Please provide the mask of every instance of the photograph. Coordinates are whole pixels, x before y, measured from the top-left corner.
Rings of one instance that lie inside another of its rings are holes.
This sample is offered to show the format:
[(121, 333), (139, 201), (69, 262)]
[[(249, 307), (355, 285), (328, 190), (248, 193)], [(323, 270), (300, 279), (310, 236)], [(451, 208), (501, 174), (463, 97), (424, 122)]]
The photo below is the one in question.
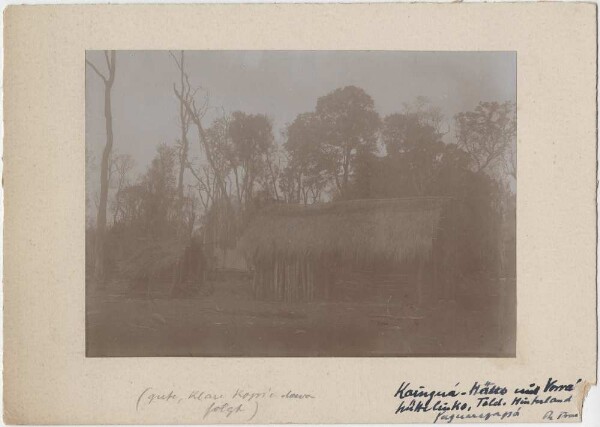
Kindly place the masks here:
[(508, 51), (286, 50), (85, 50), (85, 76), (85, 284), (85, 357), (432, 357), (515, 358), (517, 329), (517, 52)]

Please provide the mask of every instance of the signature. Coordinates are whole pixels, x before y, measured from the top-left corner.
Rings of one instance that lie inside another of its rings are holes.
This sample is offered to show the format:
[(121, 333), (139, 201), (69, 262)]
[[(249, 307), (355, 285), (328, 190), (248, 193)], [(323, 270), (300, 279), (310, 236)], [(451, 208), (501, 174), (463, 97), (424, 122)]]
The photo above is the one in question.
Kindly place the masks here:
[(544, 420), (552, 421), (578, 418), (580, 414), (576, 413), (571, 413), (564, 411), (556, 412), (552, 410), (550, 410), (546, 412), (542, 418)]

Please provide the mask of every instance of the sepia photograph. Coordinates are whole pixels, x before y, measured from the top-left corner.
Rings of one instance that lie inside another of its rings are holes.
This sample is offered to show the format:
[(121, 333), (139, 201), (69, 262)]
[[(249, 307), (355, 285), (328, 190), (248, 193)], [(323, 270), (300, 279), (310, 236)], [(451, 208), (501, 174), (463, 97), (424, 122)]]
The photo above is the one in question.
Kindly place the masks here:
[(85, 356), (91, 357), (516, 357), (517, 54), (511, 51), (189, 50), (85, 51), (85, 239)]

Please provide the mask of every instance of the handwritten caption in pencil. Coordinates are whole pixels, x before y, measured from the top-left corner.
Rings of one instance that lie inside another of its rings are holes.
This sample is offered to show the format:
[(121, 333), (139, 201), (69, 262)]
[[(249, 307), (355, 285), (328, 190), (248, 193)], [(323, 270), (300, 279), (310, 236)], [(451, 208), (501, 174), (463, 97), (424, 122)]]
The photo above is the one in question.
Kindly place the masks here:
[(288, 401), (304, 401), (316, 399), (315, 395), (291, 390), (277, 390), (270, 388), (258, 391), (253, 391), (237, 389), (229, 393), (220, 393), (202, 389), (186, 391), (160, 390), (148, 387), (139, 394), (136, 403), (136, 411), (142, 411), (152, 407), (168, 405), (187, 405), (198, 412), (199, 416), (204, 420), (223, 418), (233, 421), (252, 421), (258, 414), (262, 406), (273, 400)]

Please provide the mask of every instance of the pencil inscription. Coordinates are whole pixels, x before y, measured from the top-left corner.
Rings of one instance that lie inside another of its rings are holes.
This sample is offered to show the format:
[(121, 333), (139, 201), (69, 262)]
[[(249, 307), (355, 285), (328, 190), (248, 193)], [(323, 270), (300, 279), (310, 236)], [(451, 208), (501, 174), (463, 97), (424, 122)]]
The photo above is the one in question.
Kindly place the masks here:
[(135, 407), (137, 412), (165, 406), (177, 406), (189, 410), (200, 411), (203, 419), (222, 418), (240, 421), (251, 421), (256, 417), (262, 405), (268, 405), (269, 401), (284, 400), (290, 402), (297, 401), (308, 402), (317, 398), (314, 394), (290, 390), (277, 390), (272, 388), (262, 391), (251, 391), (238, 388), (230, 393), (219, 393), (212, 391), (201, 390), (181, 391), (156, 389), (152, 387), (147, 387), (137, 397)]

